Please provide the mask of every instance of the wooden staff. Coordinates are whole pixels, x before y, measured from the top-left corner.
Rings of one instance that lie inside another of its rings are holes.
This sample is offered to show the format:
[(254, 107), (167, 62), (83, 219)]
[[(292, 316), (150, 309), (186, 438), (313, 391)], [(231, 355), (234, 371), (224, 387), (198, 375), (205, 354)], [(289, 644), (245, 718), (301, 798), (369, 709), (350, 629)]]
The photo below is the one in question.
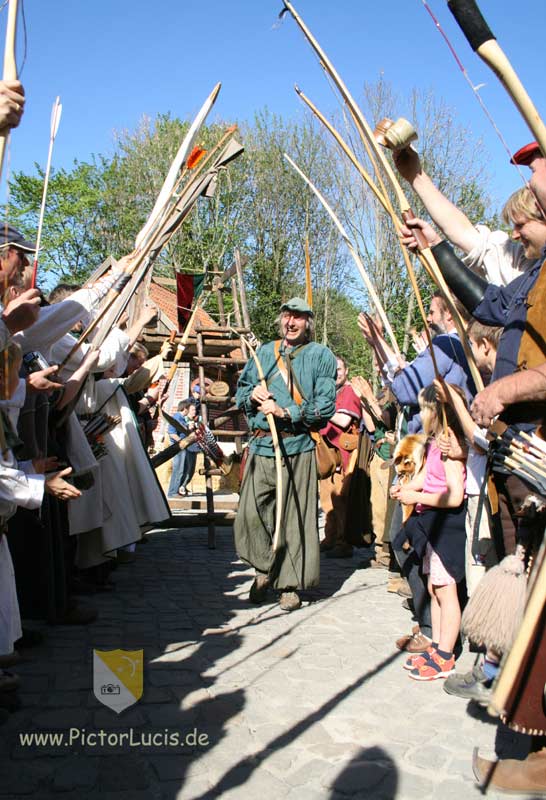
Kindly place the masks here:
[[(17, 20), (18, 4), (18, 0), (9, 0), (8, 15), (6, 31), (4, 55), (3, 68), (3, 80), (17, 80), (17, 70), (15, 54)], [(0, 177), (2, 173), (5, 150), (7, 139), (9, 135), (9, 128), (0, 132)], [(8, 353), (6, 348), (4, 355), (3, 369), (4, 389), (4, 399), (7, 399), (7, 386), (9, 370), (8, 365)], [(0, 416), (0, 446), (4, 454), (7, 449), (3, 424)], [(7, 287), (7, 277), (4, 283), (4, 291)]]
[(38, 255), (40, 247), (48, 186), (51, 168), (53, 147), (60, 122), (62, 111), (62, 106), (58, 95), (52, 109), (50, 125), (50, 137), (48, 153), (40, 211), (36, 243), (36, 248), (33, 263), (33, 269), (31, 283), (31, 288), (35, 288), (36, 284), (38, 264)]
[[(9, 0), (8, 14), (5, 43), (3, 67), (3, 80), (17, 80), (17, 70), (15, 52), (17, 22), (18, 4), (18, 0)], [(9, 135), (9, 128), (0, 132), (0, 176), (2, 172), (6, 142)]]
[(509, 60), (495, 38), (483, 16), (475, 0), (448, 0), (448, 5), (457, 22), (472, 48), (497, 76), (517, 107), (539, 145), (543, 156), (546, 157), (546, 127), (531, 99)]
[(313, 292), (311, 278), (311, 265), (309, 243), (309, 238), (306, 234), (305, 243), (305, 265), (306, 287), (306, 300), (310, 308), (312, 308), (313, 300)]
[[(510, 723), (511, 710), (509, 706), (516, 682), (522, 680), (528, 668), (529, 662), (533, 657), (532, 648), (533, 640), (541, 626), (543, 631), (544, 611), (546, 603), (546, 560), (543, 552), (527, 603), (523, 619), (510, 652), (505, 657), (502, 668), (494, 688), (488, 711), (494, 715), (505, 715)], [(543, 691), (541, 691), (541, 699), (536, 698), (537, 705), (542, 709), (542, 697)], [(542, 690), (545, 683), (542, 679)]]

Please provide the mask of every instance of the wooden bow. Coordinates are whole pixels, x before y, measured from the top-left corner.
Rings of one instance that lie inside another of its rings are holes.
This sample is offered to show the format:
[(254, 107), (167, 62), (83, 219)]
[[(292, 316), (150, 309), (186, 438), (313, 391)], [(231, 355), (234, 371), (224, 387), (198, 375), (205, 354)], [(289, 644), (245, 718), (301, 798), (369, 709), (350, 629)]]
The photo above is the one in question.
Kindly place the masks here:
[(448, 0), (448, 5), (457, 22), (472, 48), (497, 76), (517, 107), (539, 145), (543, 156), (546, 157), (546, 128), (535, 106), (509, 60), (499, 45), (484, 18), (475, 0)]
[(285, 152), (284, 157), (310, 188), (319, 200), (333, 221), (351, 254), (360, 273), (369, 294), (375, 306), (390, 340), (395, 353), (400, 356), (400, 351), (393, 331), (385, 311), (370, 278), (358, 253), (352, 243), (348, 234), (336, 214), (318, 189), (287, 154)]
[[(317, 55), (321, 66), (334, 83), (349, 111), (373, 166), (383, 197), (385, 207), (399, 231), (394, 210), (381, 175), (381, 170), (386, 177), (394, 193), (404, 221), (410, 220), (415, 216), (390, 164), (377, 141), (362, 112), (334, 67), (289, 0), (283, 0), (285, 8), (292, 16)], [(429, 275), (440, 288), (454, 320), (477, 389), (483, 388), (483, 383), (467, 341), (464, 323), (455, 305), (448, 286), (424, 237), (418, 233), (416, 237), (420, 246), (418, 257)], [(405, 260), (412, 287), (416, 295), (421, 313), (424, 317), (424, 308), (411, 262), (405, 253)]]
[[(194, 206), (199, 196), (206, 191), (219, 171), (242, 152), (243, 148), (232, 139), (209, 167), (206, 158), (197, 169), (172, 208), (157, 221), (157, 213), (154, 222), (149, 229), (149, 234), (143, 237), (141, 247), (133, 253), (132, 259), (118, 283), (109, 292), (98, 315), (87, 328), (66, 358), (63, 365), (91, 332), (96, 328), (99, 323), (103, 321), (101, 335), (103, 339), (127, 304), (159, 253), (182, 224)], [(234, 129), (230, 128), (221, 141)], [(100, 346), (95, 338), (93, 345)], [(116, 303), (123, 293), (123, 299)]]
[[(8, 14), (5, 43), (3, 69), (3, 80), (17, 80), (16, 52), (15, 54), (18, 5), (18, 0), (9, 0)], [(9, 133), (9, 128), (0, 132), (0, 176), (2, 172), (6, 144)]]
[(198, 133), (216, 100), (221, 88), (221, 83), (217, 83), (199, 111), (182, 142), (172, 162), (156, 201), (147, 221), (137, 236), (135, 242), (135, 248), (140, 248), (153, 227), (162, 219), (180, 174), (185, 165), (196, 137)]

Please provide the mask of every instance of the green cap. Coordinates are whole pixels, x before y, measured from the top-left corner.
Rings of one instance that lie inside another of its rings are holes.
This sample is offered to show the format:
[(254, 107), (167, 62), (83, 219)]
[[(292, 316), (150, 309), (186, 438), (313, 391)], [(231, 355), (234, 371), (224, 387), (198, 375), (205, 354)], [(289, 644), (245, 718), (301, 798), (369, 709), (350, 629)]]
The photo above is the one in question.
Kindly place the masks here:
[(295, 297), (285, 302), (281, 306), (281, 311), (294, 311), (307, 314), (312, 317), (314, 314), (312, 309), (307, 302), (303, 298)]

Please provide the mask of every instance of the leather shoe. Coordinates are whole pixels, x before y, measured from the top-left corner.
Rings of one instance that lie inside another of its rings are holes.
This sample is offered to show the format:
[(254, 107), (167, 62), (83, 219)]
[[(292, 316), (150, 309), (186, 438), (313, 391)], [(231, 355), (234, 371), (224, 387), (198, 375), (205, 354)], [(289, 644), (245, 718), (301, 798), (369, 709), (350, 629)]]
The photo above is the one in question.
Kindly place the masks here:
[(330, 541), (326, 539), (323, 539), (320, 543), (319, 548), (321, 552), (323, 552), (331, 550), (334, 548), (334, 542)]
[(488, 705), (492, 694), (491, 683), (479, 665), (475, 665), (472, 670), (464, 674), (460, 673), (456, 673), (449, 676), (446, 680), (443, 687), (446, 693), (468, 700), (472, 700), (484, 706)]
[(282, 591), (280, 597), (279, 603), (281, 610), (290, 612), (291, 611), (299, 609), (301, 606), (301, 600), (297, 592), (293, 591)]
[(405, 652), (412, 654), (424, 653), (431, 644), (431, 640), (419, 631), (419, 632), (412, 635), (412, 636), (404, 648), (403, 648)]
[(396, 640), (395, 644), (398, 649), (404, 651), (406, 648), (406, 646), (415, 634), (418, 634), (420, 631), (419, 625), (417, 625), (412, 628), (412, 633), (403, 636)]
[(539, 797), (546, 797), (546, 750), (530, 753), (525, 760), (508, 759), (500, 760), (496, 762), (483, 759), (478, 755), (478, 748), (474, 748), (472, 765), (474, 774), (480, 786), (484, 786), (490, 777), (489, 786), (500, 791), (530, 795), (534, 798)]
[(249, 600), (251, 603), (258, 604), (262, 602), (266, 599), (267, 593), (269, 586), (269, 579), (267, 575), (263, 574), (257, 574), (251, 586), (249, 593)]

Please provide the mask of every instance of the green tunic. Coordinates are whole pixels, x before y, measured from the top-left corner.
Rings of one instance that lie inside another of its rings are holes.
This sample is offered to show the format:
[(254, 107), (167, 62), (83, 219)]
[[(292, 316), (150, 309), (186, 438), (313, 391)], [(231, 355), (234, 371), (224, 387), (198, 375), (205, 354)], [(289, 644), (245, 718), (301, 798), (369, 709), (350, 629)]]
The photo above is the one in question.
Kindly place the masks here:
[[(308, 433), (309, 428), (320, 429), (335, 412), (335, 384), (337, 368), (336, 358), (328, 348), (313, 342), (290, 349), (285, 353), (281, 344), (280, 353), (282, 357), (289, 354), (293, 372), (304, 398), (300, 406), (295, 402), (277, 366), (273, 341), (258, 348), (257, 355), (263, 369), (268, 386), (278, 405), (289, 410), (292, 423), (276, 419), (278, 430), (296, 434), (283, 440), (287, 455), (305, 452), (314, 449), (314, 443)], [(249, 397), (259, 381), (255, 361), (250, 358), (240, 377), (236, 395), (236, 404), (246, 412), (250, 431), (269, 430), (265, 415), (258, 411)], [(274, 457), (271, 435), (260, 439), (251, 439), (250, 452), (269, 457)]]
[[(242, 486), (238, 512), (234, 527), (236, 549), (240, 558), (255, 567), (257, 571), (269, 574), (273, 586), (278, 589), (303, 589), (318, 585), (320, 570), (320, 557), (318, 533), (318, 485), (313, 441), (308, 433), (309, 427), (321, 428), (335, 411), (335, 385), (337, 362), (332, 352), (326, 347), (313, 343), (291, 349), (293, 371), (304, 399), (300, 406), (295, 403), (276, 365), (273, 341), (259, 348), (258, 355), (270, 389), (278, 405), (291, 411), (292, 423), (276, 420), (279, 431), (291, 434), (280, 439), (283, 456), (283, 503), (282, 526), (284, 544), (275, 555), (272, 550), (276, 505), (276, 478), (274, 453), (270, 435), (250, 440), (250, 455), (246, 465)], [(267, 420), (249, 398), (259, 380), (254, 360), (249, 360), (240, 378), (236, 396), (237, 405), (246, 411), (251, 431), (269, 430)]]

